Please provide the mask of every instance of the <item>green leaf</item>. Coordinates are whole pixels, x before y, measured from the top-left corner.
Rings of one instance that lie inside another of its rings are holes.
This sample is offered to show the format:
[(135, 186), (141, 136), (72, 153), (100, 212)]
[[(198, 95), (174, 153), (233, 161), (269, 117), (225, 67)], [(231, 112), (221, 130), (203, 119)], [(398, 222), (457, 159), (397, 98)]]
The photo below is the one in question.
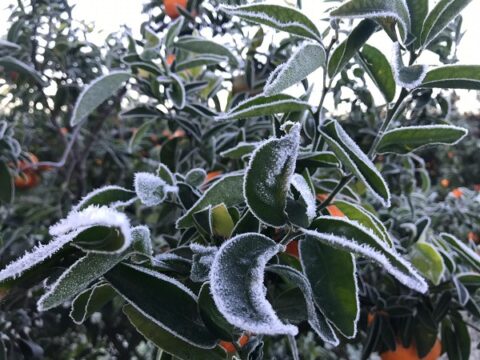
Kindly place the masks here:
[(208, 66), (217, 65), (223, 62), (228, 61), (228, 57), (209, 54), (201, 54), (184, 60), (176, 63), (175, 68), (176, 71), (182, 71), (193, 68), (201, 66)]
[(311, 168), (316, 169), (319, 167), (339, 167), (339, 163), (337, 158), (333, 152), (325, 151), (317, 151), (313, 152), (299, 152), (297, 159), (296, 167), (303, 170), (303, 168)]
[(180, 33), (184, 24), (184, 19), (186, 19), (182, 16), (171, 22), (168, 28), (168, 30), (164, 38), (165, 46), (168, 49), (172, 47), (175, 39)]
[(322, 312), (345, 337), (350, 338), (355, 337), (357, 330), (356, 324), (359, 317), (358, 287), (356, 280), (356, 269), (354, 257), (349, 252), (333, 248), (329, 245), (324, 244), (309, 236), (299, 242), (300, 257), (303, 270), (311, 285), (313, 292), (313, 297), (315, 302)]
[(220, 153), (220, 156), (227, 158), (234, 159), (241, 159), (242, 157), (251, 153), (258, 147), (259, 143), (255, 142), (256, 143), (238, 142), (237, 145), (224, 151)]
[(182, 79), (177, 75), (172, 73), (170, 77), (172, 81), (169, 87), (166, 92), (167, 96), (177, 109), (181, 109), (185, 108), (186, 96), (185, 90)]
[(115, 290), (109, 284), (98, 284), (80, 293), (72, 302), (72, 306), (70, 316), (76, 324), (81, 324), (95, 312), (99, 311), (103, 306), (114, 298), (116, 294)]
[(301, 291), (305, 300), (307, 311), (308, 321), (313, 330), (316, 332), (321, 339), (335, 346), (339, 344), (339, 341), (333, 329), (322, 312), (316, 309), (315, 304), (315, 295), (307, 278), (300, 272), (291, 267), (283, 265), (270, 265), (266, 270), (277, 274), (281, 276), (291, 283), (298, 287)]
[(385, 181), (370, 159), (367, 156), (349, 136), (343, 129), (337, 121), (330, 121), (321, 128), (321, 133), (327, 143), (331, 149), (336, 155), (345, 167), (349, 169), (352, 173), (370, 189), (378, 200), (385, 206), (390, 207), (390, 192)]
[(297, 9), (283, 6), (267, 4), (252, 4), (235, 7), (231, 6), (222, 6), (221, 9), (231, 16), (237, 16), (244, 20), (258, 24), (266, 25), (278, 30), (286, 32), (293, 35), (314, 40), (321, 43), (321, 35), (317, 27), (310, 19)]
[(209, 350), (197, 347), (183, 340), (167, 331), (132, 306), (128, 304), (124, 306), (123, 311), (127, 316), (129, 320), (136, 329), (141, 335), (155, 344), (159, 348), (177, 358), (184, 360), (224, 360), (226, 356), (225, 352), (218, 347), (212, 350)]
[(388, 17), (393, 18), (398, 21), (405, 39), (410, 30), (410, 15), (406, 4), (404, 1), (390, 0), (351, 0), (344, 3), (330, 13), (330, 17), (335, 19), (338, 18), (369, 18), (371, 19)]
[(259, 95), (248, 99), (238, 105), (227, 112), (215, 118), (218, 121), (233, 120), (272, 115), (282, 113), (288, 113), (301, 111), (309, 108), (310, 106), (308, 103), (297, 99), (291, 96), (282, 94), (270, 96)]
[(37, 306), (40, 311), (44, 311), (60, 305), (74, 297), (78, 293), (83, 290), (91, 283), (103, 275), (124, 259), (126, 255), (125, 253), (117, 254), (108, 254), (88, 253), (86, 256), (78, 260), (59, 277), (49, 288), (47, 292), (38, 300)]
[(105, 275), (106, 279), (119, 294), (137, 310), (148, 319), (171, 334), (192, 345), (206, 349), (214, 348), (217, 342), (216, 338), (208, 331), (200, 317), (197, 307), (197, 297), (179, 281), (149, 269), (133, 265), (120, 264)]
[(289, 134), (279, 139), (275, 138), (266, 141), (258, 147), (252, 155), (246, 172), (244, 184), (244, 194), (246, 202), (251, 212), (263, 222), (271, 226), (279, 227), (285, 225), (287, 220), (285, 210), (287, 203), (287, 196), (292, 176), (295, 169), (295, 163), (299, 146), (300, 138), (300, 127), (296, 124), (291, 130)]
[(183, 36), (178, 39), (175, 44), (175, 47), (188, 51), (199, 54), (214, 55), (225, 57), (229, 59), (230, 64), (234, 65), (238, 65), (238, 61), (235, 55), (226, 47), (214, 41), (209, 40), (198, 36), (194, 36), (186, 35), (188, 36)]
[(296, 335), (298, 331), (297, 327), (289, 324), (283, 324), (274, 311), (270, 303), (266, 300), (263, 282), (266, 263), (277, 253), (284, 248), (263, 235), (255, 233), (247, 233), (235, 237), (223, 243), (215, 257), (210, 272), (210, 285), (213, 298), (218, 309), (229, 323), (243, 330), (259, 334), (278, 335), (283, 334)]
[(393, 101), (396, 90), (396, 85), (390, 64), (387, 59), (383, 54), (383, 53), (376, 48), (367, 44), (365, 44), (360, 54), (361, 62), (364, 68), (384, 96), (386, 101), (389, 102)]
[(276, 95), (296, 84), (306, 78), (306, 77), (325, 64), (326, 55), (323, 46), (313, 43), (305, 43), (295, 52), (285, 64), (280, 65), (272, 72), (265, 85), (264, 90), (264, 94), (267, 96)]
[(328, 75), (332, 77), (342, 71), (346, 64), (350, 61), (366, 42), (375, 31), (378, 25), (374, 21), (367, 19), (360, 22), (352, 31), (349, 35), (334, 51), (328, 63)]
[(93, 225), (81, 231), (73, 239), (73, 244), (84, 251), (89, 252), (110, 254), (111, 253), (118, 253), (123, 251), (130, 243), (130, 238), (126, 237), (130, 235), (124, 233), (122, 228), (116, 226), (100, 225)]
[(105, 205), (111, 207), (126, 206), (134, 201), (136, 197), (136, 193), (134, 191), (128, 190), (122, 187), (114, 185), (110, 185), (95, 190), (86, 195), (72, 210), (80, 211), (92, 205), (102, 206)]
[(451, 65), (449, 66), (444, 66), (433, 69), (427, 72), (426, 76), (418, 87), (421, 88), (436, 88), (459, 89), (480, 90), (480, 65)]
[(187, 174), (185, 176), (185, 182), (194, 188), (199, 187), (206, 181), (207, 173), (204, 169), (200, 168), (194, 168), (190, 170), (189, 170)]
[(424, 22), (421, 34), (421, 45), (425, 48), (447, 27), (450, 22), (456, 18), (459, 14), (472, 0), (440, 0), (428, 15)]
[(14, 194), (14, 189), (15, 191), (14, 185), (13, 178), (6, 163), (4, 161), (0, 161), (0, 202), (9, 203), (13, 202)]
[(17, 72), (18, 74), (22, 75), (31, 80), (32, 80), (41, 86), (49, 85), (41, 78), (42, 74), (38, 72), (31, 66), (17, 59), (10, 56), (5, 56), (0, 58), (0, 66), (4, 68), (4, 70)]
[(132, 154), (134, 150), (140, 143), (143, 139), (152, 125), (154, 121), (146, 121), (135, 131), (130, 139), (128, 146), (128, 151), (131, 155)]
[(428, 125), (426, 126), (419, 126), (403, 127), (387, 131), (382, 137), (378, 146), (378, 153), (393, 153), (403, 155), (427, 146), (437, 145), (441, 144), (448, 145), (455, 145), (465, 137), (468, 133), (467, 129), (459, 127), (447, 125)]
[(350, 220), (355, 221), (374, 232), (377, 237), (386, 243), (389, 247), (393, 247), (393, 241), (390, 237), (385, 227), (382, 222), (371, 213), (359, 205), (354, 204), (346, 201), (341, 200), (337, 200), (331, 204), (334, 205)]
[(445, 233), (441, 233), (441, 239), (446, 245), (457, 253), (461, 258), (472, 266), (475, 270), (480, 272), (480, 256), (469, 247), (461, 241), (452, 235)]
[(442, 352), (444, 350), (450, 360), (470, 360), (471, 339), (467, 327), (460, 314), (456, 312), (457, 318), (445, 318), (442, 322), (441, 330), (442, 348)]
[(429, 8), (428, 0), (406, 0), (407, 6), (410, 14), (411, 24), (411, 34), (415, 37), (414, 44), (414, 48), (418, 48), (421, 44), (421, 34), (423, 26), (424, 21), (427, 17), (428, 12)]
[(225, 238), (229, 238), (231, 235), (234, 227), (234, 223), (232, 218), (227, 208), (224, 203), (222, 203), (211, 208), (209, 214), (209, 219), (211, 231), (212, 235), (219, 236)]
[(415, 267), (419, 270), (422, 275), (431, 280), (434, 285), (438, 285), (439, 284), (444, 273), (445, 267), (442, 256), (440, 254), (432, 245), (425, 242), (417, 242), (410, 247), (409, 256), (410, 260)]
[(198, 301), (198, 306), (200, 315), (208, 329), (222, 340), (230, 342), (234, 340), (233, 335), (235, 331), (235, 327), (227, 322), (227, 321), (219, 311), (216, 306), (212, 297), (209, 282), (205, 282), (202, 286), (200, 290)]
[(427, 74), (428, 66), (424, 65), (420, 65), (404, 66), (400, 46), (397, 41), (394, 45), (393, 72), (396, 83), (400, 86), (406, 89), (410, 90), (415, 88), (421, 85), (423, 81)]
[(114, 93), (122, 87), (123, 83), (129, 79), (131, 75), (130, 73), (123, 71), (114, 71), (106, 75), (100, 76), (85, 87), (78, 97), (74, 107), (70, 121), (70, 125), (73, 126), (77, 125), (89, 115), (106, 100), (111, 97)]
[(232, 189), (241, 189), (242, 187), (244, 175), (240, 173), (231, 173), (233, 174), (228, 174), (222, 177), (210, 187), (182, 217), (178, 219), (176, 224), (177, 228), (187, 228), (193, 226), (193, 214), (205, 209), (210, 205), (214, 206), (223, 203), (228, 207), (234, 206), (244, 202), (242, 191), (232, 191)]
[(385, 270), (406, 286), (419, 292), (424, 293), (428, 290), (428, 286), (424, 279), (416, 272), (408, 262), (403, 259), (401, 255), (397, 253), (395, 249), (389, 247), (373, 233), (356, 222), (341, 218), (326, 216), (318, 217), (310, 227), (318, 230), (302, 230), (305, 234), (325, 243), (325, 244), (345, 250), (367, 258), (383, 266)]

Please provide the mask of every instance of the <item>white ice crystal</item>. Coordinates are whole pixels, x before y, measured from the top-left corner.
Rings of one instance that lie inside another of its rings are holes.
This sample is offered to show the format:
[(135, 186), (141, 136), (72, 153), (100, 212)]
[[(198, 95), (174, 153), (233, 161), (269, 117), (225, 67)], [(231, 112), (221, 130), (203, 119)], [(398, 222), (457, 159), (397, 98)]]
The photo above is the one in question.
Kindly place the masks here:
[(177, 192), (178, 188), (174, 186), (168, 184), (163, 180), (159, 177), (153, 174), (144, 172), (140, 172), (135, 174), (134, 183), (134, 187), (138, 197), (139, 197), (143, 204), (147, 206), (155, 206), (159, 204), (164, 200), (167, 193), (173, 192)]

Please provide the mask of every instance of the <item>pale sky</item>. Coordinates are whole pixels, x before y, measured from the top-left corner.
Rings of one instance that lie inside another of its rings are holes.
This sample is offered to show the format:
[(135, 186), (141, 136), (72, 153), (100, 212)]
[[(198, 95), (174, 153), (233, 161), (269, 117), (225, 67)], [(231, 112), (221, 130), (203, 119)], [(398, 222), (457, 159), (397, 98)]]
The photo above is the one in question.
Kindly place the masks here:
[[(71, 0), (76, 4), (73, 15), (77, 19), (91, 22), (96, 25), (94, 33), (90, 35), (90, 40), (100, 44), (109, 33), (117, 31), (123, 24), (131, 28), (134, 34), (138, 36), (140, 24), (146, 19), (141, 13), (143, 0)], [(473, 1), (462, 13), (464, 19), (462, 31), (466, 31), (458, 52), (459, 64), (480, 64), (480, 1)], [(313, 20), (318, 22), (325, 13), (325, 9), (332, 6), (332, 3), (315, 0), (303, 0), (303, 6), (306, 13)], [(477, 91), (461, 91), (461, 99), (458, 105), (464, 111), (480, 111), (480, 103), (477, 98)], [(7, 19), (10, 12), (4, 9), (9, 4), (15, 3), (17, 0), (0, 0), (0, 38), (5, 34), (8, 28)], [(378, 32), (369, 42), (381, 49), (389, 59), (391, 51), (391, 41)], [(437, 56), (427, 51), (419, 60), (424, 64), (434, 65), (438, 64)], [(271, 0), (267, 2), (280, 3), (296, 3), (296, 0)], [(431, 0), (432, 6), (437, 1)]]

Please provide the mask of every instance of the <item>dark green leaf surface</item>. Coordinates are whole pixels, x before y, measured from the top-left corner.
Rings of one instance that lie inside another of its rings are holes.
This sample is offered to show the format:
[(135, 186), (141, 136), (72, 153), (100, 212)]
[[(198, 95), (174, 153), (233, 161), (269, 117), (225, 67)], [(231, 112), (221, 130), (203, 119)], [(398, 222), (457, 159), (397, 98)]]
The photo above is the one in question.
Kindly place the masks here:
[(0, 160), (0, 202), (9, 203), (13, 201), (14, 195), (14, 185), (13, 178), (6, 163)]
[(114, 289), (109, 285), (104, 283), (104, 284), (95, 285), (79, 294), (72, 302), (72, 306), (70, 316), (76, 324), (81, 324), (95, 312), (99, 311), (105, 304), (112, 300), (116, 293)]
[(480, 90), (480, 65), (453, 65), (449, 66), (444, 66), (433, 69), (427, 72), (426, 76), (422, 82), (418, 87), (421, 88), (435, 88), (458, 89)]

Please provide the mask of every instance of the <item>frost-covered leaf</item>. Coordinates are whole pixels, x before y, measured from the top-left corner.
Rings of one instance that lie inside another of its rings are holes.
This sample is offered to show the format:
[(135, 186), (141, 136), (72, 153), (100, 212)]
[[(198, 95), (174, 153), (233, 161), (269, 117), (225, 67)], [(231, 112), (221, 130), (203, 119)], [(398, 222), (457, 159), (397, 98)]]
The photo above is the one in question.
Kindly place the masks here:
[(427, 65), (420, 65), (404, 66), (399, 42), (395, 42), (393, 49), (393, 60), (392, 58), (394, 78), (397, 84), (402, 87), (409, 90), (413, 89), (421, 85), (427, 73), (428, 67)]
[(186, 287), (178, 281), (163, 274), (140, 266), (120, 264), (104, 275), (115, 290), (140, 313), (158, 326), (186, 342), (192, 345), (206, 349), (215, 347), (217, 340), (205, 327), (200, 317), (197, 307), (197, 297)]
[(171, 82), (170, 87), (168, 87), (166, 93), (169, 99), (171, 100), (175, 107), (181, 110), (185, 107), (186, 97), (185, 89), (183, 83), (182, 79), (177, 75), (172, 73), (170, 74)]
[(176, 181), (172, 173), (168, 167), (164, 164), (160, 164), (156, 172), (156, 175), (159, 177), (169, 185), (174, 186), (176, 183)]
[(137, 106), (133, 108), (124, 111), (119, 114), (120, 118), (124, 119), (137, 118), (156, 118), (164, 116), (164, 113), (159, 110), (156, 108), (149, 106), (141, 105), (143, 106)]
[(26, 77), (35, 82), (42, 87), (48, 84), (41, 78), (42, 74), (38, 72), (31, 66), (13, 57), (9, 56), (0, 57), (0, 67), (7, 71), (13, 71)]
[(339, 341), (334, 331), (323, 314), (323, 313), (316, 309), (314, 296), (314, 292), (307, 278), (303, 274), (291, 267), (283, 265), (271, 265), (266, 268), (267, 271), (275, 273), (283, 277), (298, 287), (301, 291), (304, 297), (307, 309), (308, 321), (313, 330), (314, 330), (321, 339), (333, 345), (338, 345)]
[(344, 130), (337, 121), (330, 121), (321, 128), (321, 133), (331, 149), (343, 164), (347, 168), (372, 191), (376, 198), (382, 202), (385, 206), (390, 207), (390, 191), (385, 181), (373, 163)]
[(137, 129), (135, 131), (130, 139), (128, 146), (128, 151), (131, 155), (132, 154), (134, 150), (140, 143), (143, 139), (152, 125), (154, 121), (146, 121)]
[(272, 72), (265, 85), (264, 90), (264, 95), (269, 96), (278, 94), (301, 81), (313, 72), (324, 65), (326, 56), (323, 46), (313, 43), (306, 43), (299, 47), (286, 63), (279, 66)]
[(303, 270), (310, 284), (313, 291), (313, 299), (321, 311), (345, 337), (351, 338), (355, 336), (357, 331), (357, 323), (360, 310), (358, 296), (358, 288), (356, 280), (356, 268), (355, 261), (352, 255), (347, 251), (334, 248), (329, 245), (321, 243), (314, 238), (308, 236), (299, 242), (299, 252)]
[(363, 67), (382, 93), (388, 103), (389, 102), (393, 101), (396, 90), (396, 85), (391, 66), (384, 54), (376, 48), (367, 44), (365, 44), (360, 54), (360, 59)]
[(235, 55), (226, 47), (222, 45), (217, 42), (197, 36), (186, 35), (188, 36), (183, 36), (178, 39), (175, 44), (175, 47), (188, 51), (195, 53), (201, 54), (214, 55), (220, 56), (227, 57), (232, 65), (238, 65), (238, 61)]
[(72, 308), (71, 306), (70, 316), (76, 324), (81, 324), (95, 312), (99, 311), (104, 305), (113, 299), (116, 294), (114, 290), (110, 285), (104, 283), (102, 284), (95, 285), (79, 294), (72, 302)]
[(116, 91), (120, 89), (124, 82), (130, 78), (131, 74), (124, 71), (112, 71), (114, 72), (99, 77), (87, 85), (82, 91), (78, 97), (75, 104), (70, 121), (70, 125), (74, 126), (78, 124), (94, 111), (96, 108), (113, 95)]
[(166, 49), (167, 48), (168, 49), (172, 47), (174, 43), (175, 38), (179, 35), (183, 27), (185, 18), (182, 16), (176, 19), (170, 23), (169, 27), (164, 39)]
[(240, 6), (222, 6), (221, 9), (232, 16), (237, 16), (244, 20), (258, 24), (266, 25), (291, 34), (321, 42), (321, 35), (317, 27), (308, 17), (298, 10), (294, 8), (270, 4), (251, 4)]
[(205, 282), (201, 288), (198, 297), (198, 306), (200, 315), (208, 329), (222, 340), (231, 342), (234, 340), (232, 335), (235, 333), (235, 327), (226, 320), (217, 308), (211, 294), (209, 282)]
[(231, 235), (235, 224), (227, 208), (224, 203), (222, 203), (217, 205), (210, 208), (209, 215), (209, 222), (212, 235), (218, 236), (224, 238), (229, 238)]
[(404, 0), (351, 0), (342, 4), (330, 13), (330, 17), (334, 19), (341, 18), (369, 18), (371, 19), (388, 17), (397, 20), (402, 30), (405, 39), (410, 30), (410, 17), (408, 8)]
[(304, 152), (300, 151), (297, 157), (297, 161), (296, 166), (299, 171), (305, 168), (309, 168), (316, 169), (320, 167), (339, 167), (339, 162), (337, 158), (333, 152), (327, 151)]
[(424, 22), (427, 17), (428, 12), (429, 8), (428, 0), (406, 0), (407, 6), (409, 10), (411, 22), (411, 35), (415, 38), (414, 43), (414, 47), (417, 48), (421, 45), (421, 34)]
[(221, 314), (232, 324), (243, 330), (259, 334), (277, 335), (284, 334), (295, 335), (299, 332), (295, 326), (282, 323), (274, 311), (270, 303), (266, 299), (266, 290), (263, 283), (266, 263), (277, 253), (282, 250), (282, 246), (277, 244), (272, 240), (262, 235), (254, 233), (248, 233), (234, 237), (223, 244), (216, 255), (210, 273), (210, 285), (214, 301)]
[(75, 245), (86, 251), (91, 251), (101, 253), (120, 253), (127, 249), (131, 242), (131, 235), (130, 224), (126, 215), (114, 209), (104, 206), (99, 207), (95, 205), (91, 205), (86, 208), (79, 211), (73, 210), (63, 219), (49, 228), (50, 235), (58, 237), (67, 236), (74, 233), (76, 234), (72, 239)]
[(448, 125), (428, 125), (426, 126), (421, 126), (401, 127), (386, 132), (382, 137), (378, 146), (378, 153), (384, 153), (407, 154), (418, 149), (428, 146), (443, 144), (444, 145), (453, 145), (459, 142), (468, 134), (468, 130), (464, 128)]
[(218, 347), (211, 350), (197, 347), (190, 343), (185, 341), (169, 332), (150, 319), (150, 318), (131, 305), (128, 304), (124, 306), (123, 311), (127, 316), (130, 322), (140, 334), (165, 352), (179, 359), (186, 360), (224, 360), (226, 356), (226, 353)]
[(175, 186), (169, 185), (163, 180), (159, 177), (153, 174), (144, 172), (140, 172), (135, 174), (134, 183), (135, 192), (143, 204), (147, 206), (154, 206), (158, 205), (164, 201), (168, 193), (176, 193), (179, 189)]
[(261, 94), (259, 95), (245, 100), (229, 111), (215, 118), (218, 121), (234, 120), (255, 117), (265, 116), (283, 113), (288, 113), (301, 111), (309, 108), (310, 107), (308, 103), (297, 99), (289, 95), (281, 94), (270, 96), (265, 96)]
[(185, 176), (185, 182), (194, 187), (198, 187), (202, 185), (204, 183), (207, 176), (207, 172), (203, 169), (199, 168), (194, 168), (189, 171)]
[(439, 284), (443, 275), (445, 268), (444, 262), (442, 257), (435, 247), (428, 243), (424, 242), (415, 242), (409, 250), (409, 258), (412, 263), (420, 272), (424, 276), (430, 280), (435, 285)]
[(243, 215), (238, 221), (235, 226), (233, 230), (232, 235), (233, 236), (245, 233), (254, 232), (259, 232), (260, 230), (261, 225), (259, 219), (254, 216), (251, 212), (251, 211), (247, 209)]
[(0, 202), (9, 203), (13, 201), (14, 195), (14, 185), (13, 178), (7, 165), (4, 161), (0, 161)]
[(460, 13), (472, 0), (440, 0), (428, 15), (424, 22), (421, 34), (421, 45), (425, 48), (447, 27), (449, 23), (455, 19)]
[(390, 237), (385, 227), (382, 222), (371, 213), (359, 205), (353, 204), (353, 203), (341, 200), (337, 200), (331, 204), (334, 205), (350, 220), (355, 221), (374, 232), (377, 237), (386, 243), (389, 247), (393, 247), (393, 241)]
[(333, 52), (328, 64), (328, 73), (331, 78), (336, 74), (342, 71), (346, 64), (350, 61), (366, 42), (370, 37), (376, 31), (377, 25), (373, 20), (365, 19), (360, 22), (352, 31), (349, 35)]
[(191, 280), (195, 282), (203, 282), (208, 280), (211, 266), (216, 253), (218, 250), (218, 248), (214, 246), (205, 246), (195, 243), (189, 245), (193, 253), (192, 260), (192, 264), (190, 276)]
[(307, 182), (304, 177), (298, 174), (294, 174), (291, 178), (291, 184), (298, 192), (305, 206), (305, 214), (308, 220), (308, 224), (315, 218), (316, 214), (316, 199), (314, 194), (312, 190)]
[(461, 241), (452, 235), (445, 233), (441, 233), (441, 239), (444, 243), (448, 245), (449, 248), (453, 250), (465, 261), (475, 268), (475, 270), (480, 272), (480, 256), (474, 251), (469, 247)]
[(193, 214), (206, 208), (210, 205), (217, 205), (223, 203), (229, 207), (237, 205), (244, 202), (242, 191), (232, 191), (232, 189), (241, 189), (242, 187), (244, 175), (241, 173), (233, 173), (225, 175), (221, 178), (210, 187), (195, 203), (182, 217), (177, 220), (176, 228), (187, 228), (193, 225)]
[(79, 259), (73, 265), (63, 272), (61, 276), (49, 287), (47, 291), (37, 302), (37, 306), (40, 311), (44, 311), (58, 306), (71, 299), (90, 284), (103, 275), (124, 259), (127, 254), (123, 253), (119, 254), (109, 254), (89, 253), (84, 257)]
[(289, 134), (279, 139), (275, 138), (266, 141), (259, 146), (252, 155), (246, 172), (244, 184), (244, 194), (246, 202), (251, 212), (263, 222), (269, 225), (278, 227), (286, 224), (287, 219), (285, 214), (285, 210), (287, 203), (287, 195), (293, 173), (295, 169), (295, 163), (300, 141), (300, 126), (297, 124), (292, 127)]
[(239, 142), (238, 144), (233, 147), (220, 153), (220, 156), (227, 158), (234, 159), (241, 159), (242, 157), (251, 153), (258, 147), (259, 143), (257, 142), (253, 143), (247, 142)]
[(95, 190), (86, 195), (72, 210), (76, 211), (80, 211), (92, 205), (101, 206), (118, 207), (122, 206), (126, 206), (132, 203), (136, 200), (136, 195), (134, 191), (128, 190), (122, 187), (114, 185), (109, 185)]
[(175, 68), (176, 71), (182, 71), (200, 66), (208, 66), (217, 65), (223, 62), (227, 62), (228, 60), (227, 56), (223, 56), (208, 54), (199, 54), (193, 57), (189, 58), (176, 63)]
[(433, 69), (427, 72), (426, 76), (418, 87), (421, 88), (436, 88), (459, 89), (480, 90), (480, 65), (451, 65), (449, 66), (444, 66)]
[(131, 228), (132, 247), (134, 251), (149, 256), (153, 255), (153, 251), (150, 231), (148, 227), (144, 226), (138, 226)]
[(349, 251), (358, 255), (363, 256), (379, 264), (400, 282), (406, 286), (424, 294), (428, 289), (427, 283), (395, 249), (389, 247), (372, 232), (356, 222), (337, 217), (323, 216), (318, 218), (313, 222), (311, 227), (318, 230), (303, 230), (305, 234), (325, 243), (332, 246)]

